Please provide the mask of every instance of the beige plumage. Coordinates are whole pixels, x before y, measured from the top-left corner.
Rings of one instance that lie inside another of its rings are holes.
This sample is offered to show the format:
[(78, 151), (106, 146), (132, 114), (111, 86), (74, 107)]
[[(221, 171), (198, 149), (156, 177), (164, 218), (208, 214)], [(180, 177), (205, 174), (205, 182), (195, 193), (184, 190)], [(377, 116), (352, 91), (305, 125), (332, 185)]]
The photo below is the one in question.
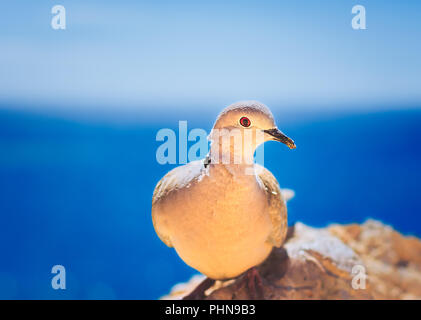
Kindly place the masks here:
[[(251, 148), (246, 148), (243, 140), (241, 163), (234, 162), (235, 149), (232, 145), (233, 141), (227, 146), (215, 138), (216, 129), (239, 129), (244, 138), (246, 131), (264, 133), (264, 141), (275, 140), (283, 142), (291, 148), (295, 147), (294, 143), (276, 128), (272, 115), (267, 107), (260, 103), (252, 101), (247, 101), (234, 104), (225, 109), (218, 117), (210, 137), (212, 144), (208, 159), (191, 162), (172, 170), (161, 179), (155, 189), (152, 202), (152, 216), (154, 227), (160, 239), (169, 247), (174, 247), (178, 254), (187, 264), (213, 279), (226, 279), (235, 277), (264, 261), (274, 246), (279, 247), (285, 240), (287, 229), (287, 217), (286, 198), (292, 196), (290, 191), (282, 192), (277, 181), (270, 171), (256, 164), (247, 162), (260, 142), (256, 139), (250, 140)], [(224, 155), (230, 155), (229, 162), (220, 163)]]

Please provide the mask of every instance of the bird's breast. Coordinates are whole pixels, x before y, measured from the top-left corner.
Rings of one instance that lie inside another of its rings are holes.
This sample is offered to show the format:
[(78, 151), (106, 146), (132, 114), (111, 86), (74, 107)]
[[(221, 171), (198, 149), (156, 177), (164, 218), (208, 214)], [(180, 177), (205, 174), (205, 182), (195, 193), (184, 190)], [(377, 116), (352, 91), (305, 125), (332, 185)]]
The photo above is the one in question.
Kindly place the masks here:
[(236, 177), (227, 172), (223, 171), (212, 174), (189, 186), (188, 191), (179, 191), (174, 197), (172, 203), (171, 221), (168, 221), (171, 229), (171, 240), (176, 250), (186, 263), (212, 278), (227, 278), (235, 276), (261, 262), (269, 253), (271, 248), (266, 241), (271, 231), (271, 223), (267, 208), (268, 204), (265, 193), (254, 176), (246, 176)]

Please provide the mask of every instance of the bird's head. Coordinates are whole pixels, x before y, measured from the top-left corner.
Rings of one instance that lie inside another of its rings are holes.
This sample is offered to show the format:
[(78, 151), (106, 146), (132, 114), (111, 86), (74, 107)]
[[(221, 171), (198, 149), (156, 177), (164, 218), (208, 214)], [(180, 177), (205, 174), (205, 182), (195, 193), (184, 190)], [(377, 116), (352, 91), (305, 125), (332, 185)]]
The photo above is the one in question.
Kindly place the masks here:
[(272, 114), (268, 107), (261, 103), (256, 101), (242, 101), (233, 104), (225, 108), (219, 115), (215, 123), (212, 131), (222, 132), (220, 131), (231, 132), (236, 130), (242, 133), (249, 132), (255, 137), (260, 133), (263, 138), (260, 142), (270, 141), (270, 140), (282, 142), (292, 149), (296, 148), (294, 141), (287, 136), (277, 128)]

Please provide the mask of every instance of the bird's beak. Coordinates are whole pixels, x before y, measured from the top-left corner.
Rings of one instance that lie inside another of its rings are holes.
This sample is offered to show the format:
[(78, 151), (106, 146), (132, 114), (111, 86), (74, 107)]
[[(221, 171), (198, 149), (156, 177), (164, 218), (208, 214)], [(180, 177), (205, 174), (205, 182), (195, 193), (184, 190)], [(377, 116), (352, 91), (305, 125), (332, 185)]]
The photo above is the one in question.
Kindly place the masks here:
[(273, 137), (273, 140), (281, 142), (285, 144), (291, 149), (295, 149), (296, 147), (296, 146), (293, 140), (288, 137), (277, 128), (275, 126), (275, 128), (264, 130), (263, 131)]

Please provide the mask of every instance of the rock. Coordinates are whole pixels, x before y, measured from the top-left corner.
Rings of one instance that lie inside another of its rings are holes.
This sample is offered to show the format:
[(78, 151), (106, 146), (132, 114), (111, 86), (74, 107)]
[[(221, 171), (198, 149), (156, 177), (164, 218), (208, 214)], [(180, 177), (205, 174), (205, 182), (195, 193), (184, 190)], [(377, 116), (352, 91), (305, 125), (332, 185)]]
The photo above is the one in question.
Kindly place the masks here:
[[(290, 228), (288, 238), (283, 248), (275, 249), (265, 262), (258, 267), (263, 280), (265, 299), (421, 299), (421, 240), (415, 237), (406, 237), (378, 221), (370, 220), (361, 225), (356, 224), (346, 225), (333, 225), (320, 229), (312, 228), (300, 223)], [(206, 299), (249, 299), (248, 291), (242, 276), (228, 281), (217, 281), (213, 287), (208, 290)], [(176, 285), (164, 299), (180, 299), (194, 289), (205, 277), (201, 276), (194, 276), (189, 282)]]

